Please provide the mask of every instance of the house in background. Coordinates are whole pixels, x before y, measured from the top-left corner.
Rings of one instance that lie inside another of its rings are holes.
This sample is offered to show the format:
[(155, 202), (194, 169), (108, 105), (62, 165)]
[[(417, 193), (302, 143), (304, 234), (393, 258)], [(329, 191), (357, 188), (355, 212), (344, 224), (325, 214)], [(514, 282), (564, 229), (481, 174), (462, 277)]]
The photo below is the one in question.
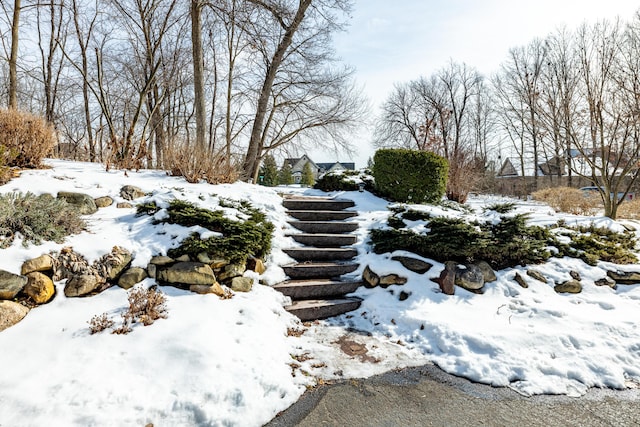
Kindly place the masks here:
[(315, 179), (322, 177), (325, 173), (349, 170), (355, 170), (355, 163), (343, 163), (339, 162), (329, 163), (316, 163), (305, 154), (298, 158), (286, 158), (283, 165), (289, 164), (291, 167), (293, 179), (295, 184), (299, 184), (301, 181), (303, 169), (307, 163), (309, 163)]

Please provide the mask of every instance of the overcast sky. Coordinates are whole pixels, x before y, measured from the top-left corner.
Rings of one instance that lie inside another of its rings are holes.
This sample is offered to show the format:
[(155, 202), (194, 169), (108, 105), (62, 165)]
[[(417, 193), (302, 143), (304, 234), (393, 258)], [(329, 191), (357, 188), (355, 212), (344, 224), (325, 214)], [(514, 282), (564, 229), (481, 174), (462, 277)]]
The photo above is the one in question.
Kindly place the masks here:
[[(390, 92), (395, 82), (402, 82), (429, 75), (447, 64), (450, 59), (456, 62), (463, 62), (478, 69), (481, 73), (488, 75), (497, 70), (510, 48), (526, 44), (536, 37), (543, 37), (564, 25), (573, 30), (584, 22), (595, 22), (604, 18), (611, 19), (619, 16), (627, 22), (640, 7), (639, 0), (538, 0), (532, 1), (510, 0), (356, 0), (348, 32), (337, 35), (335, 42), (338, 55), (346, 62), (356, 68), (356, 79), (370, 100), (373, 116), (378, 115), (378, 107)], [(357, 167), (364, 167), (367, 159), (374, 151), (368, 144), (369, 136), (364, 132), (357, 137), (360, 153), (354, 160)], [(334, 154), (310, 153), (315, 161), (336, 161)]]

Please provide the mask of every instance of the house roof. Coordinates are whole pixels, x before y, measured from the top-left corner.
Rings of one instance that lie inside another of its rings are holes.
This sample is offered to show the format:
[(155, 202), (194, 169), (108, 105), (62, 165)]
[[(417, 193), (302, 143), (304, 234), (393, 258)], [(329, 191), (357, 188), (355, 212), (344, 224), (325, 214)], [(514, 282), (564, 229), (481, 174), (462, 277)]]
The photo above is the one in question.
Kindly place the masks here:
[(317, 165), (320, 169), (322, 171), (328, 171), (335, 167), (337, 165), (339, 165), (346, 170), (355, 170), (355, 163), (351, 162), (334, 162), (332, 163), (317, 163)]

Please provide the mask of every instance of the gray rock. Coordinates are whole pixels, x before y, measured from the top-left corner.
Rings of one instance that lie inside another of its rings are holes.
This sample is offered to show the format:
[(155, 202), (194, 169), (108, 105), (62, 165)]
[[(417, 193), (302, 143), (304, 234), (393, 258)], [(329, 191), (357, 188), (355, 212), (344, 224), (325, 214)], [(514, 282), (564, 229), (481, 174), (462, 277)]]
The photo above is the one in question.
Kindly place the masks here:
[(105, 208), (112, 205), (114, 201), (111, 197), (107, 196), (102, 196), (104, 197), (99, 197), (93, 200), (98, 208)]
[(70, 278), (65, 285), (64, 292), (65, 296), (70, 297), (80, 297), (88, 294), (100, 287), (105, 281), (101, 278), (92, 274), (83, 274), (81, 275), (76, 275)]
[(58, 199), (62, 199), (71, 205), (75, 206), (78, 210), (80, 214), (84, 215), (96, 213), (98, 209), (94, 200), (91, 196), (83, 193), (65, 192), (60, 192), (56, 195)]
[(159, 266), (163, 266), (171, 264), (177, 261), (172, 258), (167, 256), (153, 256), (149, 262), (151, 264), (153, 264)]
[(391, 259), (399, 262), (407, 269), (414, 272), (419, 274), (423, 274), (430, 270), (434, 266), (427, 262), (417, 259), (411, 257), (401, 256), (393, 256)]
[(119, 202), (116, 204), (116, 208), (120, 209), (124, 209), (133, 208), (133, 206), (131, 203), (125, 202)]
[(463, 288), (471, 291), (475, 291), (481, 289), (484, 285), (484, 276), (482, 270), (477, 266), (473, 264), (464, 264), (462, 267), (458, 265), (455, 268), (456, 275), (455, 280), (455, 285), (459, 286)]
[(520, 275), (519, 272), (516, 272), (514, 278), (515, 281), (523, 288), (528, 288), (529, 286), (525, 278)]
[(497, 277), (494, 270), (493, 269), (486, 261), (479, 261), (475, 263), (474, 263), (481, 271), (483, 275), (484, 281), (486, 283), (492, 282), (497, 280)]
[(617, 289), (617, 285), (615, 281), (609, 277), (608, 276), (601, 279), (594, 281), (595, 286), (607, 286), (613, 289)]
[(234, 277), (231, 281), (231, 286), (230, 286), (233, 291), (240, 292), (247, 292), (251, 291), (253, 284), (253, 279), (248, 277)]
[(118, 280), (118, 286), (125, 289), (129, 289), (138, 283), (142, 282), (147, 277), (147, 273), (144, 268), (138, 267), (132, 267), (127, 270), (122, 274)]
[(11, 301), (4, 301), (0, 300), (0, 332), (16, 324), (22, 320), (27, 314), (30, 310), (28, 308), (18, 303)]
[(155, 279), (157, 276), (157, 272), (158, 266), (154, 264), (149, 263), (147, 266), (147, 273), (148, 277)]
[(156, 274), (158, 280), (169, 284), (184, 285), (206, 285), (210, 286), (217, 282), (213, 272), (213, 271), (209, 265), (203, 263), (193, 262), (179, 262), (166, 268), (160, 269)]
[(0, 300), (10, 300), (14, 298), (26, 285), (28, 280), (26, 276), (21, 275), (17, 275), (4, 270), (0, 270)]
[(206, 264), (210, 264), (212, 261), (208, 254), (204, 252), (202, 252), (197, 254), (196, 258), (198, 262), (201, 262)]
[(189, 255), (188, 254), (184, 254), (175, 259), (178, 262), (191, 262), (191, 259)]
[(96, 261), (94, 264), (96, 271), (103, 277), (110, 281), (116, 281), (120, 275), (131, 263), (132, 259), (132, 255), (130, 251), (122, 247), (114, 246), (109, 254), (106, 254)]
[(547, 279), (542, 273), (535, 269), (531, 269), (533, 268), (527, 270), (526, 274), (534, 279), (546, 284), (547, 283)]
[(554, 289), (557, 293), (580, 293), (582, 290), (582, 286), (580, 282), (574, 279), (567, 281), (562, 283), (555, 286)]
[(37, 304), (43, 304), (49, 302), (53, 297), (55, 293), (55, 287), (53, 282), (49, 276), (39, 272), (32, 272), (27, 274), (28, 282), (26, 286), (24, 287), (23, 292), (33, 300)]
[(372, 271), (368, 265), (367, 265), (363, 272), (363, 274), (364, 286), (368, 288), (373, 288), (379, 285), (380, 279), (380, 278), (376, 273)]
[(640, 283), (640, 272), (631, 272), (611, 271), (607, 271), (607, 276), (612, 279), (618, 284), (626, 285), (629, 284), (635, 284)]
[(404, 291), (401, 291), (398, 298), (400, 302), (401, 301), (404, 301), (408, 299), (410, 296), (412, 294)]
[(138, 187), (130, 185), (125, 185), (120, 189), (120, 194), (123, 199), (131, 201), (143, 197), (147, 194)]
[(49, 254), (45, 254), (36, 258), (25, 261), (22, 265), (21, 270), (21, 275), (26, 275), (33, 272), (41, 272), (52, 271), (54, 266), (53, 258)]
[(243, 275), (246, 270), (246, 264), (230, 264), (225, 266), (223, 271), (219, 274), (218, 279), (221, 281), (226, 281)]
[(581, 281), (581, 276), (579, 272), (572, 270), (569, 273), (573, 280), (580, 281)]
[(379, 280), (379, 284), (382, 288), (386, 288), (391, 285), (402, 285), (406, 284), (408, 279), (404, 277), (400, 276), (396, 274), (389, 274), (387, 275), (381, 276)]

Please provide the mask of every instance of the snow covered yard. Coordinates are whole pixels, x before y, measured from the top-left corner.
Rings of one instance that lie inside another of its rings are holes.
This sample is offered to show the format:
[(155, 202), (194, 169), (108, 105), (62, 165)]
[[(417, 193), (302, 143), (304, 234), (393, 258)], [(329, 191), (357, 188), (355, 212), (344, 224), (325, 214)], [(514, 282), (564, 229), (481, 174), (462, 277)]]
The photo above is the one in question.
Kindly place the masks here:
[[(352, 192), (339, 195), (355, 200), (359, 214), (359, 275), (368, 264), (379, 274), (398, 273), (408, 277), (407, 285), (372, 289), (360, 288), (355, 294), (365, 299), (359, 311), (304, 327), (282, 308), (286, 298), (264, 285), (226, 300), (162, 286), (167, 298), (168, 317), (146, 327), (137, 324), (129, 335), (89, 334), (90, 317), (106, 312), (117, 317), (127, 306), (127, 292), (115, 286), (92, 298), (65, 298), (60, 282), (53, 302), (33, 309), (22, 322), (0, 333), (0, 426), (73, 425), (219, 425), (260, 426), (293, 403), (317, 378), (328, 379), (369, 376), (395, 368), (432, 362), (451, 373), (492, 385), (511, 387), (524, 394), (556, 393), (580, 396), (590, 387), (635, 388), (640, 384), (640, 285), (619, 285), (617, 290), (593, 285), (609, 268), (640, 272), (640, 265), (614, 266), (602, 262), (593, 267), (573, 258), (553, 258), (536, 268), (551, 280), (547, 284), (529, 279), (529, 288), (523, 290), (512, 278), (519, 268), (500, 270), (497, 281), (486, 284), (483, 296), (457, 288), (454, 296), (444, 295), (430, 279), (439, 275), (444, 265), (430, 260), (434, 267), (425, 274), (412, 273), (390, 259), (393, 254), (373, 254), (366, 240), (369, 228), (384, 227), (389, 213), (386, 202), (367, 193)], [(177, 197), (207, 208), (216, 208), (221, 197), (247, 201), (265, 212), (276, 228), (267, 270), (259, 279), (272, 285), (286, 278), (279, 265), (291, 261), (280, 249), (296, 245), (285, 233), (290, 229), (278, 190), (317, 196), (317, 190), (268, 188), (239, 183), (227, 185), (190, 184), (157, 171), (105, 172), (102, 165), (51, 160), (52, 169), (27, 172), (0, 188), (1, 193), (16, 191), (53, 194), (65, 190), (118, 199), (121, 186), (134, 184), (150, 194), (147, 199), (162, 203)], [(161, 254), (192, 231), (170, 224), (154, 225), (150, 216), (136, 217), (134, 209), (119, 209), (112, 205), (88, 217), (88, 231), (69, 237), (63, 245), (50, 242), (24, 248), (19, 241), (0, 251), (0, 268), (17, 274), (23, 261), (69, 245), (92, 261), (107, 252), (116, 244), (134, 253), (133, 266), (145, 266), (153, 255)], [(517, 212), (531, 212), (531, 222), (540, 225), (555, 223), (562, 217), (546, 206), (531, 202), (517, 202)], [(579, 294), (556, 294), (551, 281), (567, 280), (571, 270), (580, 271), (584, 290)], [(621, 223), (602, 218), (562, 216), (568, 224), (592, 222), (622, 231)], [(505, 200), (478, 196), (468, 203), (480, 217), (483, 206)], [(461, 214), (441, 207), (419, 207), (447, 215)], [(409, 297), (400, 302), (401, 290)], [(143, 287), (155, 283), (147, 278)]]

